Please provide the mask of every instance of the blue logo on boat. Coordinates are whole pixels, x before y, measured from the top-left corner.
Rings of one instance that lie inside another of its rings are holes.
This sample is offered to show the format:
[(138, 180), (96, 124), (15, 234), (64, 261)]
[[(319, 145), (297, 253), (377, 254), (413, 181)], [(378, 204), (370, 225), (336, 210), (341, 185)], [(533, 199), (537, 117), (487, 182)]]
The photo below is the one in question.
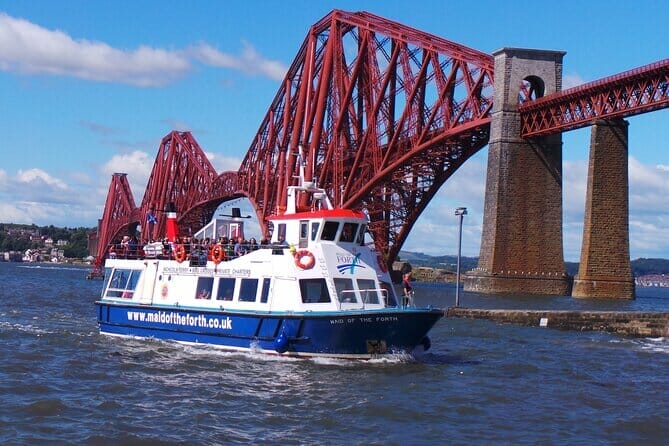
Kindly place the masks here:
[(360, 252), (354, 256), (352, 255), (337, 255), (337, 258), (340, 263), (337, 266), (338, 271), (343, 274), (346, 270), (350, 270), (350, 274), (354, 274), (356, 268), (366, 268), (365, 266), (360, 264), (359, 256), (360, 258)]

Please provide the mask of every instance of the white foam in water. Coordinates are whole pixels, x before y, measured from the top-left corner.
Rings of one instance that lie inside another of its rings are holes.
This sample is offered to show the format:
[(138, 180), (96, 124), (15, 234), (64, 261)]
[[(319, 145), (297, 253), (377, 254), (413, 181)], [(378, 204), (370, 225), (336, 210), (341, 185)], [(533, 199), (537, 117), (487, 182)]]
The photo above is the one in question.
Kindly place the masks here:
[(36, 334), (39, 336), (47, 334), (51, 334), (55, 332), (42, 329), (32, 325), (14, 324), (4, 321), (0, 321), (0, 329), (14, 330), (22, 332)]
[(640, 345), (643, 350), (649, 350), (654, 352), (665, 353), (669, 353), (669, 339), (661, 337), (662, 338), (646, 338), (639, 341)]
[(53, 266), (35, 265), (33, 266), (17, 266), (17, 268), (33, 269), (50, 270), (65, 270), (76, 271), (80, 272), (85, 270), (87, 268), (79, 267), (75, 267)]

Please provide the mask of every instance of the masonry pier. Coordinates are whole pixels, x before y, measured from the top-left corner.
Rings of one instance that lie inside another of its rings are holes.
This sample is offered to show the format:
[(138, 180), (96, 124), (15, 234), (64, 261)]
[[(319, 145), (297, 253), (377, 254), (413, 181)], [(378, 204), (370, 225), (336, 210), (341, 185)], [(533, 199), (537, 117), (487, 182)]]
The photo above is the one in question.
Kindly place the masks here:
[(628, 128), (628, 123), (622, 119), (597, 120), (592, 127), (582, 248), (578, 273), (574, 280), (572, 297), (619, 298), (631, 299), (635, 297), (635, 288), (631, 265), (629, 248)]
[(571, 290), (571, 279), (567, 275), (563, 257), (562, 228), (562, 146), (561, 133), (526, 140), (520, 137), (520, 115), (518, 111), (519, 95), (524, 84), (529, 83), (531, 89), (538, 97), (561, 90), (562, 61), (565, 52), (507, 48), (494, 52), (495, 62), (495, 81), (494, 102), (492, 111), (481, 247), (478, 268), (467, 273), (464, 290), (485, 293), (518, 293), (568, 295)]

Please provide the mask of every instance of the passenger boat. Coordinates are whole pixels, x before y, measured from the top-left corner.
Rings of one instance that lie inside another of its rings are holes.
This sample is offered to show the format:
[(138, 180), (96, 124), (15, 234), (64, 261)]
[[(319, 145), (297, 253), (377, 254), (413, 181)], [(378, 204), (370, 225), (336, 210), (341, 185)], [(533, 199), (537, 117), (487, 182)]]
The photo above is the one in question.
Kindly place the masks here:
[[(416, 307), (412, 299), (400, 299), (393, 288), (390, 275), (380, 255), (364, 242), (368, 219), (363, 212), (333, 207), (325, 191), (312, 182), (305, 181), (302, 165), (299, 185), (288, 187), (285, 211), (268, 218), (273, 228), (271, 242), (240, 256), (227, 255), (223, 246), (214, 244), (205, 259), (188, 259), (183, 245), (177, 243), (176, 213), (168, 213), (167, 231), (170, 241), (170, 253), (162, 253), (160, 246), (145, 246), (144, 255), (131, 259), (120, 256), (105, 261), (107, 276), (101, 297), (96, 303), (100, 332), (107, 335), (156, 338), (195, 344), (211, 344), (227, 350), (258, 352), (299, 357), (369, 358), (425, 350), (430, 347), (428, 332), (444, 314), (440, 309)], [(209, 223), (216, 235), (243, 235), (243, 223), (237, 214), (228, 220)], [(306, 202), (309, 208), (297, 206)]]

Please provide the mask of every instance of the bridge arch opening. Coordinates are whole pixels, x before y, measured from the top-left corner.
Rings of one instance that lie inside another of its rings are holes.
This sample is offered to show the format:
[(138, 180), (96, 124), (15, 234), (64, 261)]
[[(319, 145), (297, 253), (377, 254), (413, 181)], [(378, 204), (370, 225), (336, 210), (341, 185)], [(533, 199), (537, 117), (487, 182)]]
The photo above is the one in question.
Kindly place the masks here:
[(545, 82), (538, 76), (531, 75), (524, 78), (521, 82), (518, 95), (518, 103), (521, 104), (525, 102), (532, 101), (540, 98), (545, 95)]

